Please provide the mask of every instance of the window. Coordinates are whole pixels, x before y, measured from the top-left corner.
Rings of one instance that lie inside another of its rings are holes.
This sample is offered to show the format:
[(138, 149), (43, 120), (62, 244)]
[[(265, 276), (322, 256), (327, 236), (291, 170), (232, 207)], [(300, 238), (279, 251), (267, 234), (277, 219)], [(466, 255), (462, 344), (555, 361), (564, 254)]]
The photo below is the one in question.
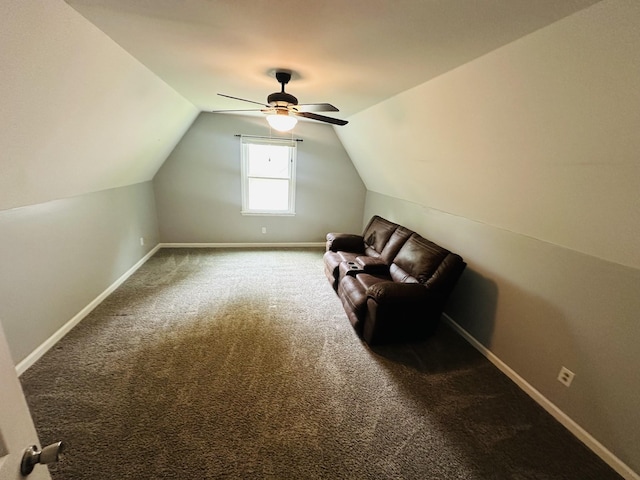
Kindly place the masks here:
[(275, 215), (295, 215), (295, 183), (296, 141), (283, 139), (266, 139), (246, 137), (242, 137), (242, 163), (241, 167), (242, 181), (242, 214)]

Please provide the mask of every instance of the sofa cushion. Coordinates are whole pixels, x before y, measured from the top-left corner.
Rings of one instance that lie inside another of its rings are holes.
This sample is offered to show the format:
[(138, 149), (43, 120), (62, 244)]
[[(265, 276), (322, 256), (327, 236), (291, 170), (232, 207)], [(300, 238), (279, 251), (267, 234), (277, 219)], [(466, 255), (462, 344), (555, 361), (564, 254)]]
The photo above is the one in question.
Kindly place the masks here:
[(424, 238), (416, 233), (413, 233), (398, 252), (393, 261), (394, 266), (389, 270), (395, 282), (396, 281), (425, 283), (431, 277), (443, 260), (450, 252), (447, 250)]
[(392, 234), (382, 250), (380, 255), (384, 260), (389, 265), (400, 249), (406, 241), (414, 232), (402, 226), (398, 226), (398, 227)]
[(379, 256), (387, 243), (399, 225), (382, 218), (378, 216), (374, 216), (365, 229), (363, 235), (366, 255), (373, 256)]

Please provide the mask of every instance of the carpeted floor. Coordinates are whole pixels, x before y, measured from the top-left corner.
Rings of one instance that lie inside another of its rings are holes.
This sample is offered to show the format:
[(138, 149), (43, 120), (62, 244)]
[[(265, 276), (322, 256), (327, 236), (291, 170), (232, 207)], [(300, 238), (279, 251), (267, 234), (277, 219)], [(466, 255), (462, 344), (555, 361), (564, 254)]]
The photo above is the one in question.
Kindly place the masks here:
[(162, 249), (20, 378), (43, 445), (62, 439), (68, 446), (59, 463), (50, 467), (53, 480), (194, 479), (577, 479), (620, 480), (619, 476), (453, 331), (443, 326), (432, 339), (419, 343), (370, 349), (357, 338), (322, 270), (322, 249)]

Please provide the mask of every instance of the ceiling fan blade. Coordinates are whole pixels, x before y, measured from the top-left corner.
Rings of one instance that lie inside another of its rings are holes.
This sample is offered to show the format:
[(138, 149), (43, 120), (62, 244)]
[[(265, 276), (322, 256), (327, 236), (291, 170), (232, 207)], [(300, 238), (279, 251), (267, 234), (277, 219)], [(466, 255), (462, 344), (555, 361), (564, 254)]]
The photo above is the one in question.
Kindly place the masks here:
[(259, 102), (254, 101), (240, 98), (218, 93), (219, 96), (221, 96), (232, 99), (238, 100), (255, 104), (263, 106), (268, 108), (272, 107), (270, 105)]
[(235, 112), (256, 112), (263, 111), (263, 109), (229, 109), (227, 110), (214, 110), (209, 112), (212, 113), (216, 113)]
[(312, 104), (300, 104), (295, 106), (296, 109), (301, 112), (338, 112), (339, 110), (334, 106), (330, 104), (326, 103), (316, 103)]
[(294, 115), (315, 120), (333, 124), (342, 126), (343, 125), (347, 125), (348, 121), (325, 116), (309, 112), (292, 112)]

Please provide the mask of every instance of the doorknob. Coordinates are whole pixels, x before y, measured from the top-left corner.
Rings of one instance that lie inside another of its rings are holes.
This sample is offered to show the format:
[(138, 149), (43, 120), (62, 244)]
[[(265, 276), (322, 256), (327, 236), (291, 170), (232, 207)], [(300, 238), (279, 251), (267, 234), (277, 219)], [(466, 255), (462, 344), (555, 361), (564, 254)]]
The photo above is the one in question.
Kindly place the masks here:
[(60, 441), (45, 447), (39, 452), (36, 445), (26, 448), (22, 458), (20, 471), (23, 476), (29, 475), (33, 471), (35, 464), (45, 464), (54, 463), (59, 460), (59, 455), (63, 450), (64, 447), (63, 442)]

